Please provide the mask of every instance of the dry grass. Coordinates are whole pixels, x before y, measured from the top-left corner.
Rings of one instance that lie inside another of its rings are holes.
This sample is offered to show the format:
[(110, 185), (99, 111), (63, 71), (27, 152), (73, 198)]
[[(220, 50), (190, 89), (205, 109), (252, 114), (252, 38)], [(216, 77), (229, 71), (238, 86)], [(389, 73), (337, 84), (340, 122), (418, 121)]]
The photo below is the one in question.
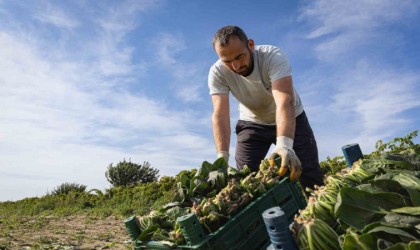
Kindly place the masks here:
[(0, 249), (97, 249), (132, 249), (129, 236), (124, 226), (122, 217), (112, 216), (103, 218), (86, 215), (78, 215), (76, 216), (69, 216), (63, 217), (53, 216), (27, 217), (29, 216), (4, 219), (0, 220)]

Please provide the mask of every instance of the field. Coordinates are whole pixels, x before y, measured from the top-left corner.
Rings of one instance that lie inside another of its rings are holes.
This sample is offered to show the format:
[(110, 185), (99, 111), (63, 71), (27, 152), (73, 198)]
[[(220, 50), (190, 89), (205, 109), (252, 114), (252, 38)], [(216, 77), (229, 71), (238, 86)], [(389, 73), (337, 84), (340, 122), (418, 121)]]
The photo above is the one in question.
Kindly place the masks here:
[(70, 216), (20, 216), (8, 219), (2, 218), (0, 224), (0, 249), (98, 249), (132, 249), (129, 241), (129, 237), (122, 222), (123, 218), (116, 216), (110, 216), (105, 218), (84, 214)]
[[(123, 222), (128, 217), (132, 215), (145, 217), (152, 211), (157, 211), (175, 199), (178, 190), (176, 186), (182, 181), (186, 181), (186, 176), (195, 176), (197, 169), (183, 170), (177, 175), (173, 177), (164, 176), (160, 180), (146, 183), (138, 183), (125, 186), (115, 186), (102, 191), (96, 189), (86, 190), (83, 185), (73, 184), (62, 185), (53, 192), (40, 197), (27, 198), (14, 202), (8, 201), (0, 203), (0, 250), (19, 249), (134, 249)], [(375, 157), (384, 152), (401, 152), (409, 149), (418, 155), (420, 151), (420, 145), (412, 142), (413, 138), (417, 136), (417, 130), (403, 138), (397, 138), (387, 143), (379, 141), (376, 146), (376, 150), (369, 155), (365, 155), (366, 158)], [(326, 176), (334, 174), (347, 166), (343, 157), (336, 157), (332, 159), (328, 157), (325, 161), (321, 162), (321, 168)], [(418, 190), (408, 192), (416, 199), (412, 199), (417, 207), (419, 196), (415, 196), (420, 190), (418, 182), (413, 184)], [(417, 218), (418, 214), (411, 212)], [(419, 161), (414, 164), (418, 167)], [(358, 225), (353, 225), (356, 229)]]
[(163, 203), (167, 203), (172, 195), (170, 188), (175, 178), (163, 178), (159, 182), (143, 183), (125, 187), (113, 187), (102, 193), (98, 190), (84, 191), (72, 191), (61, 194), (47, 194), (41, 197), (26, 198), (15, 202), (0, 202), (0, 250), (19, 249), (132, 249), (130, 238), (124, 226), (124, 220), (131, 215), (142, 215), (159, 206)]

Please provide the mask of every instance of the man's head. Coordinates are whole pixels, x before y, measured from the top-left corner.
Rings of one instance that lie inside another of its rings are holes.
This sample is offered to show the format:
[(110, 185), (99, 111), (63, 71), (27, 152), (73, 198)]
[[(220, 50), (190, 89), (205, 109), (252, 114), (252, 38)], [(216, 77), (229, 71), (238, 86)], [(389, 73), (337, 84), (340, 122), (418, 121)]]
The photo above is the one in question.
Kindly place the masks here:
[(247, 76), (251, 74), (253, 70), (254, 66), (253, 54), (252, 52), (254, 49), (254, 42), (252, 39), (248, 39), (246, 35), (242, 29), (236, 26), (225, 26), (217, 31), (213, 39), (213, 46), (222, 63), (232, 71), (238, 74), (243, 76)]

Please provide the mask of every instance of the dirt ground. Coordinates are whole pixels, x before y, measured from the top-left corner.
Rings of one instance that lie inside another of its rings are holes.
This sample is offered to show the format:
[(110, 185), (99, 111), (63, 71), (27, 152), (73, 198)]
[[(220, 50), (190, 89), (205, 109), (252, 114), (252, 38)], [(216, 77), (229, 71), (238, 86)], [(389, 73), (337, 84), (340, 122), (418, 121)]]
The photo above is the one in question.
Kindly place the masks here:
[(21, 250), (26, 249), (61, 249), (65, 250), (86, 249), (133, 249), (129, 236), (124, 226), (123, 219), (113, 216), (105, 218), (96, 218), (91, 216), (81, 215), (76, 216), (58, 217), (53, 216), (39, 217), (21, 217), (16, 219), (0, 221), (0, 250), (13, 249)]

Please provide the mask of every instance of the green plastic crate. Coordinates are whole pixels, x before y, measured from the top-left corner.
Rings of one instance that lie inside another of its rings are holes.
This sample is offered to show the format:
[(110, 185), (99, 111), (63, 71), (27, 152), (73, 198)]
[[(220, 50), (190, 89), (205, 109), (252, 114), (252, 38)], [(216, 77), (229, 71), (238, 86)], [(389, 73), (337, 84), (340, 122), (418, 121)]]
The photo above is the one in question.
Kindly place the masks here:
[[(306, 201), (297, 183), (289, 181), (287, 177), (265, 193), (253, 201), (246, 207), (233, 217), (223, 226), (215, 232), (211, 233), (204, 237), (202, 242), (194, 245), (179, 245), (175, 249), (221, 250), (230, 249), (253, 249), (257, 250), (264, 249), (271, 243), (262, 217), (262, 213), (271, 207), (280, 206), (287, 216), (289, 223), (293, 222), (294, 216), (299, 210), (306, 207)], [(157, 241), (149, 241), (146, 246), (142, 246), (135, 249), (174, 249), (162, 243)]]

